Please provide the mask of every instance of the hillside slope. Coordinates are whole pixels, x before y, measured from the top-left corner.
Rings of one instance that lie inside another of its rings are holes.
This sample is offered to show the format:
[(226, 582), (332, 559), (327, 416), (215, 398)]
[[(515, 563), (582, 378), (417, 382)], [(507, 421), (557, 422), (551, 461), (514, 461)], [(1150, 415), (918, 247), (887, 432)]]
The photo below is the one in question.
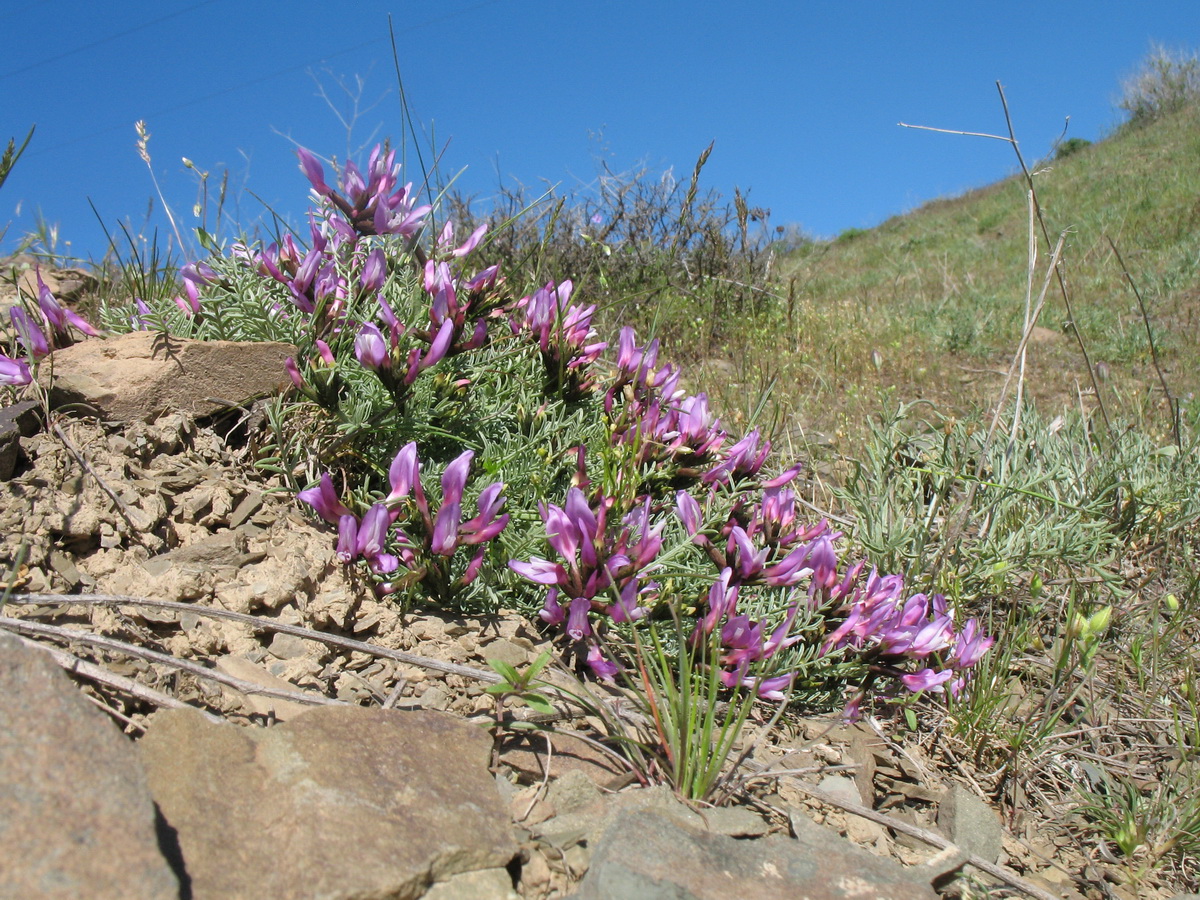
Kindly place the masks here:
[[(1020, 174), (955, 198), (937, 200), (870, 230), (807, 246), (783, 262), (784, 292), (789, 295), (786, 328), (792, 354), (778, 354), (778, 331), (771, 366), (792, 395), (831, 404), (844, 416), (869, 386), (894, 387), (900, 399), (928, 398), (953, 409), (993, 400), (1021, 335), (1028, 276), (1029, 216), (1024, 179)], [(1128, 129), (1059, 160), (1034, 166), (1034, 182), (1052, 240), (1066, 231), (1064, 258), (1069, 293), (1082, 340), (1099, 372), (1109, 408), (1162, 404), (1162, 391), (1152, 367), (1145, 323), (1106, 238), (1116, 242), (1143, 296), (1170, 390), (1187, 405), (1200, 380), (1196, 365), (1200, 306), (1200, 108), (1194, 107), (1140, 129)], [(1087, 403), (1091, 383), (1058, 286), (1052, 285), (1030, 352), (1029, 394), (1048, 405)], [(1037, 269), (1033, 277), (1035, 299), (1045, 276), (1050, 250), (1039, 236)], [(835, 426), (810, 405), (804, 418), (823, 427)]]

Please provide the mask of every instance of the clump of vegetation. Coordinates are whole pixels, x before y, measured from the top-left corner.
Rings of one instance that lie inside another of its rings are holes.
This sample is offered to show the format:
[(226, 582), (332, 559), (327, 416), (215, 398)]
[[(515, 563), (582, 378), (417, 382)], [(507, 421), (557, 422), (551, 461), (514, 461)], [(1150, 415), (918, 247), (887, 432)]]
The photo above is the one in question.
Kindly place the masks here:
[[(400, 180), (394, 152), (380, 145), (362, 168), (347, 162), (334, 179), (307, 149), (297, 153), (314, 200), (307, 236), (287, 234), (274, 243), (238, 242), (182, 269), (180, 292), (102, 304), (101, 323), (107, 331), (156, 330), (203, 340), (287, 340), (299, 350), (286, 366), (294, 389), (269, 408), (270, 434), (260, 447), (259, 466), (291, 483), (299, 499), (333, 527), (337, 555), (381, 595), (403, 606), (430, 604), (457, 611), (517, 607), (559, 632), (563, 658), (591, 677), (626, 680), (662, 729), (655, 739), (669, 758), (687, 754), (696, 765), (650, 766), (697, 799), (717, 791), (722, 765), (755, 698), (827, 704), (848, 686), (851, 717), (873, 693), (959, 693), (994, 640), (939, 593), (912, 591), (901, 576), (844, 559), (840, 533), (826, 520), (805, 518), (792, 486), (802, 467), (781, 465), (761, 432), (731, 433), (710, 409), (706, 394), (686, 391), (679, 369), (661, 358), (658, 339), (642, 344), (627, 325), (610, 348), (593, 326), (596, 304), (582, 305), (570, 279), (521, 291), (488, 255), (495, 239), (485, 222), (465, 236)], [(35, 308), (14, 323), (29, 359), (20, 375), (33, 380), (48, 349), (53, 297), (43, 287)], [(715, 691), (737, 698), (735, 723), (706, 714), (698, 739), (689, 723), (696, 703), (715, 710)], [(683, 240), (679, 256), (656, 249), (660, 274), (688, 255)], [(75, 315), (66, 325), (93, 335), (97, 329)], [(675, 621), (673, 637), (655, 623)]]
[(674, 355), (692, 357), (739, 340), (741, 322), (761, 317), (772, 303), (769, 287), (780, 250), (806, 241), (795, 229), (769, 226), (770, 209), (751, 205), (748, 197), (735, 189), (732, 203), (700, 185), (701, 174), (713, 150), (712, 144), (700, 154), (688, 180), (679, 180), (672, 170), (657, 172), (645, 166), (617, 173), (602, 163), (592, 191), (533, 196), (523, 187), (503, 187), (494, 206), (481, 212), (472, 198), (453, 193), (448, 200), (449, 215), (469, 229), (488, 223), (492, 237), (488, 250), (510, 278), (526, 283), (542, 283), (549, 275), (570, 281), (597, 306), (597, 326), (611, 331), (626, 324), (641, 333), (651, 332), (671, 346)]
[(1200, 60), (1195, 53), (1170, 49), (1160, 44), (1155, 43), (1137, 71), (1123, 81), (1117, 107), (1128, 114), (1130, 126), (1142, 126), (1179, 111), (1200, 101)]

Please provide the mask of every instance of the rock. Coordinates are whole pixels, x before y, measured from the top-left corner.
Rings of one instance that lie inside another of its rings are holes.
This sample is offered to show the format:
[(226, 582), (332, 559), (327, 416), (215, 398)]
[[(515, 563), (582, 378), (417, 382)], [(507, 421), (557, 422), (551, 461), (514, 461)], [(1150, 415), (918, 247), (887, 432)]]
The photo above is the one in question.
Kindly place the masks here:
[[(582, 770), (597, 786), (609, 786), (628, 775), (630, 770), (611, 756), (587, 742), (564, 731), (536, 733), (516, 732), (505, 735), (501, 745), (502, 751), (501, 760), (527, 782), (539, 782), (546, 777), (546, 769), (549, 765), (550, 777), (559, 777), (573, 770)], [(547, 751), (547, 739), (552, 744), (553, 753)]]
[(41, 426), (40, 405), (34, 401), (22, 401), (0, 409), (0, 481), (6, 481), (12, 477), (22, 453), (19, 438), (30, 437), (38, 432)]
[(194, 416), (210, 415), (231, 406), (239, 406), (256, 397), (273, 394), (288, 382), (283, 361), (297, 352), (293, 345), (274, 342), (234, 342), (186, 340), (154, 332), (136, 332), (103, 340), (88, 340), (52, 353), (55, 378), (50, 400), (54, 407), (88, 412), (108, 421), (149, 422), (165, 411), (178, 411)]
[(911, 879), (898, 864), (873, 856), (817, 825), (800, 840), (774, 835), (755, 840), (740, 840), (686, 826), (677, 819), (652, 810), (621, 812), (595, 846), (591, 865), (575, 896), (582, 900), (608, 900), (612, 898), (637, 898), (643, 900), (727, 900), (731, 897), (752, 897), (756, 900), (793, 900), (801, 896), (810, 900), (845, 900), (849, 898), (886, 897), (890, 900), (932, 900), (936, 896), (930, 887)]
[(547, 793), (547, 799), (558, 814), (566, 814), (575, 813), (592, 808), (602, 802), (602, 795), (594, 783), (581, 770), (572, 770), (550, 784)]
[[(215, 668), (224, 673), (259, 686), (284, 690), (296, 690), (295, 685), (272, 675), (259, 665), (241, 656), (223, 656), (216, 661)], [(311, 708), (309, 704), (256, 694), (242, 694), (234, 692), (243, 705), (253, 713), (264, 716), (272, 716), (280, 722), (292, 719)]]
[(487, 766), (491, 743), (485, 731), (440, 713), (323, 706), (267, 729), (211, 725), (191, 709), (155, 713), (140, 746), (150, 786), (166, 820), (177, 832), (195, 900), (239, 896), (349, 898), (417, 898), (432, 884), (460, 874), (505, 868), (517, 851), (508, 816)]
[(497, 638), (484, 646), (481, 656), (488, 661), (495, 660), (506, 663), (516, 668), (520, 669), (525, 666), (531, 661), (533, 654), (528, 650), (505, 638)]
[(988, 805), (960, 785), (951, 785), (946, 797), (939, 805), (937, 822), (939, 830), (964, 851), (990, 862), (997, 862), (1002, 848), (1002, 825), (995, 811)]
[[(845, 811), (845, 828), (846, 836), (856, 843), (875, 846), (877, 848), (886, 848), (887, 830), (876, 822), (861, 817)], [(861, 792), (856, 782), (848, 777), (836, 775), (828, 775), (823, 777), (819, 785), (821, 791), (845, 802), (862, 806)]]
[(453, 876), (446, 881), (437, 883), (422, 896), (422, 900), (520, 900), (520, 896), (513, 890), (512, 877), (505, 868), (473, 871)]
[[(57, 268), (40, 265), (34, 260), (31, 265), (25, 266), (18, 278), (19, 291), (35, 301), (39, 292), (37, 278), (39, 271), (43, 282), (50, 290), (56, 299), (68, 305), (72, 305), (79, 301), (84, 293), (97, 287), (98, 281), (93, 273), (81, 268)], [(11, 261), (15, 264), (20, 264), (21, 258)]]
[(746, 807), (719, 807), (704, 810), (701, 814), (708, 831), (733, 837), (761, 837), (770, 832), (771, 826), (762, 817)]
[(108, 717), (93, 706), (49, 657), (10, 635), (0, 634), (0, 839), (4, 861), (0, 866), (0, 898), (178, 898), (180, 883), (161, 851), (154, 806), (135, 749)]

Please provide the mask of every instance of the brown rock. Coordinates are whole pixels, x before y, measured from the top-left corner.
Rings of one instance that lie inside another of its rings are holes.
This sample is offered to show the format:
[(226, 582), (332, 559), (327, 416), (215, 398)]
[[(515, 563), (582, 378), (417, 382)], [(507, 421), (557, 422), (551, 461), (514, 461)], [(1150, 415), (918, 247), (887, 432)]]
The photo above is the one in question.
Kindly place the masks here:
[(328, 707), (309, 711), (269, 729), (214, 726), (190, 710), (167, 710), (152, 717), (150, 732), (140, 744), (151, 788), (167, 822), (177, 830), (195, 900), (230, 897), (419, 898), (432, 883), (445, 881), (457, 874), (504, 867), (517, 851), (506, 810), (487, 767), (491, 739), (483, 731), (454, 718), (434, 712)]
[(91, 705), (65, 674), (44, 653), (9, 635), (0, 636), (0, 898), (176, 898), (180, 883), (161, 853), (153, 803), (135, 749), (108, 717)]
[(288, 382), (283, 361), (297, 352), (294, 346), (282, 343), (199, 341), (182, 339), (155, 332), (136, 332), (103, 340), (87, 340), (51, 354), (55, 379), (50, 400), (55, 407), (85, 411), (111, 421), (151, 421), (164, 411), (179, 411), (196, 416), (209, 415), (228, 407), (241, 405), (253, 398), (274, 393)]

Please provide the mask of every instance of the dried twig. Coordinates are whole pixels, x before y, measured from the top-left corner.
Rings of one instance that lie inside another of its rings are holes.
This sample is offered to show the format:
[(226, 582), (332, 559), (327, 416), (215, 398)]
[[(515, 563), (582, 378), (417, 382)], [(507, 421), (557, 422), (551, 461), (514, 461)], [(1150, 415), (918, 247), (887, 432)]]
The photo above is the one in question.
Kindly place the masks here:
[(355, 651), (429, 669), (489, 683), (499, 683), (501, 677), (494, 672), (428, 658), (372, 644), (219, 608), (111, 594), (65, 595), (28, 593), (15, 595), (9, 599), (10, 603), (29, 605), (51, 604), (55, 605), (140, 606), (148, 608), (168, 609), (243, 623), (255, 629), (287, 634), (324, 643), (344, 650)]
[[(95, 664), (81, 659), (66, 651), (26, 638), (18, 638), (26, 645), (48, 654), (67, 671), (89, 680), (115, 689), (157, 706), (167, 708), (196, 708), (176, 698), (148, 687), (134, 680), (111, 672)], [(197, 709), (205, 718), (217, 725), (223, 721), (219, 716)]]
[(1165, 395), (1171, 416), (1173, 437), (1178, 449), (1182, 450), (1179, 407), (1168, 387), (1160, 362), (1157, 348), (1151, 328), (1149, 316), (1141, 294), (1118, 249), (1111, 236), (1105, 235), (1106, 239), (1118, 262), (1125, 278), (1136, 298), (1148, 338), (1152, 362)]
[(244, 694), (256, 694), (313, 705), (348, 705), (343, 701), (308, 692), (270, 687), (255, 684), (193, 662), (124, 642), (102, 635), (45, 624), (28, 620), (0, 616), (0, 628), (26, 635), (36, 635), (83, 643), (157, 663), (228, 686)]
[(1024, 880), (1004, 868), (963, 850), (941, 834), (919, 827), (860, 805), (842, 800), (796, 779), (788, 779), (788, 784), (799, 789), (819, 801), (922, 841), (944, 851), (955, 850), (961, 853), (964, 864), (968, 864), (1039, 900), (1062, 900)]

